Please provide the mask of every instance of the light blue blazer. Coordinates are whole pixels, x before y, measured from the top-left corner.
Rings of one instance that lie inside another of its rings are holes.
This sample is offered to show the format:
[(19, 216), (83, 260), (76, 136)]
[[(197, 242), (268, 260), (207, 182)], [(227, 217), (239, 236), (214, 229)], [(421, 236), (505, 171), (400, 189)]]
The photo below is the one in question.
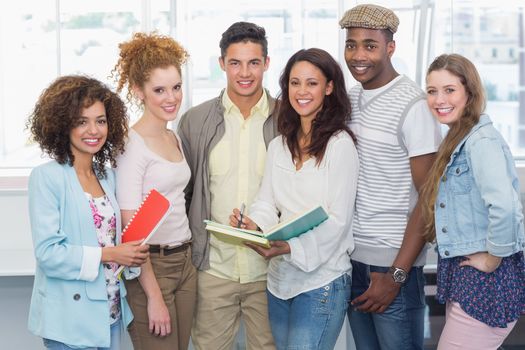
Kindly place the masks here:
[[(33, 169), (29, 181), (29, 210), (36, 265), (35, 276), (28, 323), (29, 330), (39, 336), (79, 347), (110, 347), (109, 309), (103, 265), (100, 265), (97, 277), (93, 281), (80, 280), (83, 254), (83, 246), (98, 247), (96, 231), (90, 206), (73, 167), (52, 161)], [(121, 225), (120, 212), (115, 196), (115, 184), (114, 175), (111, 169), (107, 169), (107, 178), (99, 180), (116, 213), (117, 225), (117, 243), (120, 243), (120, 229)], [(133, 317), (126, 300), (126, 292), (124, 283), (120, 283), (121, 308), (123, 325), (127, 326)]]

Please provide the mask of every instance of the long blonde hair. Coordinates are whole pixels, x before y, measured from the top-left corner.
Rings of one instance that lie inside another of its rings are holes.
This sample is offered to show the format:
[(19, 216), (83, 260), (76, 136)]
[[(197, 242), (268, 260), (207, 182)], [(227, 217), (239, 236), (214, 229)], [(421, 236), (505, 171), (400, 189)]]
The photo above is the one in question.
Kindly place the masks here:
[(473, 63), (463, 56), (456, 54), (443, 54), (436, 58), (429, 67), (427, 71), (427, 79), (430, 73), (440, 70), (445, 70), (459, 78), (468, 96), (467, 102), (457, 123), (452, 125), (438, 150), (436, 160), (431, 168), (427, 179), (422, 188), (421, 194), (422, 204), (422, 211), (425, 227), (423, 234), (426, 240), (431, 242), (435, 240), (435, 204), (440, 180), (454, 150), (460, 142), (471, 130), (479, 121), (481, 113), (485, 110), (485, 96), (483, 86), (479, 75)]

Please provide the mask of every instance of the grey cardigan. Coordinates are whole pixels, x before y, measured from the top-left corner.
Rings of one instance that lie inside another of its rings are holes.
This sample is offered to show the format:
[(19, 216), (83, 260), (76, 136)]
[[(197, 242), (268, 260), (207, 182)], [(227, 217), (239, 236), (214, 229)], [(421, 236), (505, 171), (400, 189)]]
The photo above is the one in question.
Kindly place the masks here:
[[(203, 220), (211, 218), (211, 196), (209, 190), (209, 180), (208, 167), (209, 153), (225, 134), (224, 115), (224, 109), (222, 102), (223, 90), (218, 97), (205, 102), (188, 110), (181, 118), (178, 128), (178, 133), (181, 139), (184, 153), (191, 170), (191, 179), (185, 191), (186, 205), (193, 242), (192, 247), (192, 262), (198, 270), (206, 270), (210, 268), (209, 259), (209, 234), (205, 229)], [(277, 126), (277, 119), (274, 115), (275, 99), (267, 92), (270, 114), (263, 126), (263, 136), (267, 148), (272, 139), (278, 135)]]

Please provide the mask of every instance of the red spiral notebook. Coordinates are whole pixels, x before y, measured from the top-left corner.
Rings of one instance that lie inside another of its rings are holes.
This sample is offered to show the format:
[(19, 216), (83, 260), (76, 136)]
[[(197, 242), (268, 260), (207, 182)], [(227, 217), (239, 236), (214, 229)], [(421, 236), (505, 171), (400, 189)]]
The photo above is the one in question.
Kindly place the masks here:
[(122, 233), (122, 243), (144, 239), (143, 245), (149, 240), (171, 211), (172, 207), (168, 199), (156, 190), (152, 189), (144, 199), (142, 203), (136, 211), (133, 216), (124, 229)]
[[(121, 242), (124, 243), (143, 239), (142, 244), (147, 244), (149, 240), (164, 221), (169, 214), (174, 209), (168, 199), (156, 190), (152, 189), (146, 196), (141, 204), (125, 227), (122, 233)], [(125, 266), (120, 266), (115, 273), (116, 276), (120, 276)]]

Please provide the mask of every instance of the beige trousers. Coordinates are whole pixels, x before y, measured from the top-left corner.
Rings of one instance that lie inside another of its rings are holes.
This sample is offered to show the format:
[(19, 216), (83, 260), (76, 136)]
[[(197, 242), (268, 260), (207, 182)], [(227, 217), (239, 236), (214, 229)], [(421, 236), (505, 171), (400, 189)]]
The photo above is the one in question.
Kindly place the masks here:
[(265, 281), (242, 284), (234, 281), (218, 278), (206, 272), (198, 271), (198, 282), (197, 307), (192, 334), (192, 341), (196, 350), (231, 350), (239, 328), (241, 317), (244, 323), (246, 331), (246, 344), (248, 350), (275, 350), (274, 343), (269, 324), (267, 306), (266, 285)]
[(196, 291), (197, 273), (191, 261), (191, 247), (184, 251), (166, 255), (162, 252), (150, 253), (151, 263), (165, 302), (170, 314), (172, 333), (164, 338), (153, 335), (149, 332), (149, 324), (147, 310), (147, 298), (137, 278), (126, 282), (128, 294), (127, 299), (134, 315), (134, 319), (128, 328), (133, 345), (135, 350), (184, 350), (188, 349), (196, 300)]

